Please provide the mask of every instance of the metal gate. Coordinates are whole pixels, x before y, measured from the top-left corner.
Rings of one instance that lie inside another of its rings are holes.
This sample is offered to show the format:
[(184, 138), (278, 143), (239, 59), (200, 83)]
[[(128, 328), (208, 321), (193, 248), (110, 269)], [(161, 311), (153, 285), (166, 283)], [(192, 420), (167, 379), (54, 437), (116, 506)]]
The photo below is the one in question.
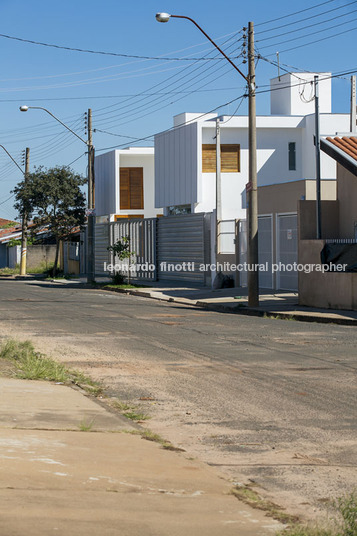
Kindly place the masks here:
[[(267, 266), (267, 270), (263, 270), (259, 271), (259, 287), (270, 289), (274, 288), (273, 281), (272, 264), (273, 254), (272, 231), (272, 215), (266, 216), (258, 216), (258, 255), (259, 263)], [(239, 259), (239, 265), (249, 261), (247, 259), (247, 224), (246, 220), (239, 220), (238, 225), (238, 237)], [(247, 271), (240, 271), (240, 277), (239, 282), (240, 286), (247, 286)]]
[[(157, 277), (156, 260), (156, 218), (148, 218), (146, 219), (139, 219), (135, 220), (131, 219), (114, 222), (109, 224), (110, 230), (110, 244), (112, 245), (125, 237), (129, 237), (130, 251), (134, 253), (131, 262), (130, 278), (137, 280), (145, 280), (156, 281)], [(117, 258), (115, 259), (113, 253), (110, 253), (111, 259), (111, 265), (120, 262)]]
[(277, 277), (277, 288), (283, 290), (298, 290), (298, 272), (293, 265), (298, 263), (298, 239), (297, 218), (297, 214), (277, 214), (277, 259), (278, 269), (276, 273)]
[(210, 264), (210, 256), (211, 242), (210, 238), (211, 214), (200, 214), (187, 214), (174, 216), (170, 216), (159, 218), (157, 224), (157, 244), (158, 276), (159, 280), (171, 280), (195, 283), (199, 285), (207, 285), (210, 277), (210, 271), (202, 270), (202, 265)]
[(110, 263), (110, 257), (108, 249), (109, 243), (109, 227), (108, 223), (96, 223), (94, 229), (95, 253), (95, 274), (103, 276), (104, 275), (108, 275), (108, 273), (105, 269), (105, 263)]

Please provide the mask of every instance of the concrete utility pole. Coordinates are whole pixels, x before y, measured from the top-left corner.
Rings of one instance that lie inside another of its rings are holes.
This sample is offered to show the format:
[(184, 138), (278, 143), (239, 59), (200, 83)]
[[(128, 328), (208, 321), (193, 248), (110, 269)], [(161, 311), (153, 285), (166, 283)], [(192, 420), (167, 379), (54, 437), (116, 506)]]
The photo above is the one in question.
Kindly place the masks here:
[(255, 82), (255, 62), (254, 39), (254, 26), (253, 22), (249, 22), (248, 29), (248, 63), (249, 69), (248, 80), (249, 102), (249, 187), (247, 190), (248, 214), (247, 212), (248, 228), (248, 263), (252, 269), (248, 271), (248, 306), (255, 307), (259, 305), (259, 272), (256, 268), (258, 264), (258, 204), (257, 181), (257, 147), (256, 124), (256, 105)]
[(356, 124), (357, 120), (356, 115), (356, 109), (357, 105), (356, 102), (356, 76), (354, 75), (352, 76), (351, 77), (351, 107), (350, 126), (350, 130), (352, 133), (356, 132)]
[(257, 190), (257, 165), (256, 120), (255, 89), (255, 65), (254, 42), (254, 26), (253, 22), (249, 22), (249, 74), (247, 78), (230, 58), (224, 52), (192, 18), (185, 16), (174, 15), (166, 13), (156, 13), (156, 20), (161, 23), (166, 23), (172, 18), (186, 19), (193, 23), (205, 36), (245, 80), (248, 84), (249, 104), (249, 182), (247, 186), (248, 220), (248, 262), (253, 265), (253, 270), (248, 272), (248, 302), (249, 306), (259, 306), (259, 272), (255, 269), (258, 264), (258, 223)]
[(95, 282), (95, 271), (94, 260), (95, 254), (94, 233), (95, 225), (94, 202), (95, 204), (94, 195), (94, 150), (92, 136), (92, 110), (88, 108), (88, 122), (87, 126), (88, 130), (88, 203), (88, 214), (87, 237), (87, 278), (88, 282)]
[[(20, 275), (26, 275), (27, 257), (27, 245), (28, 215), (25, 209), (22, 215), (22, 226), (21, 249), (20, 273)], [(29, 172), (29, 159), (30, 149), (26, 147), (25, 156), (25, 171), (24, 178), (26, 184)]]
[[(222, 200), (221, 183), (221, 151), (220, 149), (221, 145), (220, 124), (220, 120), (218, 116), (216, 119), (216, 255), (220, 254), (220, 223), (222, 219), (222, 205), (221, 198)], [(216, 264), (218, 261), (216, 257)]]
[(320, 129), (319, 106), (319, 79), (318, 75), (314, 75), (315, 101), (315, 145), (316, 167), (316, 238), (320, 240), (322, 235), (321, 226), (321, 162), (320, 139)]

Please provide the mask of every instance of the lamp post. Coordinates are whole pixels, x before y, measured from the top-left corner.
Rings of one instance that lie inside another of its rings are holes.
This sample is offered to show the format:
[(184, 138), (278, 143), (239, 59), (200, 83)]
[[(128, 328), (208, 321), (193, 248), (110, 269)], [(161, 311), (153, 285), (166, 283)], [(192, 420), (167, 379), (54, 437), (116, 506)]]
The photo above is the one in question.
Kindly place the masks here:
[(244, 78), (248, 85), (249, 107), (249, 180), (246, 191), (248, 211), (247, 215), (248, 225), (248, 263), (251, 270), (248, 271), (248, 305), (254, 307), (259, 306), (259, 282), (258, 261), (258, 232), (257, 167), (256, 126), (255, 85), (254, 29), (254, 24), (250, 21), (248, 31), (248, 39), (249, 51), (248, 55), (249, 63), (249, 73), (247, 78), (235, 64), (201, 27), (200, 27), (196, 21), (189, 17), (164, 13), (156, 13), (156, 21), (166, 23), (172, 18), (186, 19), (193, 23), (200, 31), (214, 46), (240, 75)]
[(86, 144), (88, 151), (88, 239), (87, 270), (87, 282), (95, 282), (94, 263), (94, 218), (95, 220), (94, 210), (94, 147), (92, 143), (91, 130), (91, 125), (89, 131), (89, 141), (85, 140), (64, 123), (46, 108), (38, 106), (33, 106), (21, 105), (19, 111), (26, 112), (30, 109), (39, 109), (44, 111), (47, 113), (81, 141)]

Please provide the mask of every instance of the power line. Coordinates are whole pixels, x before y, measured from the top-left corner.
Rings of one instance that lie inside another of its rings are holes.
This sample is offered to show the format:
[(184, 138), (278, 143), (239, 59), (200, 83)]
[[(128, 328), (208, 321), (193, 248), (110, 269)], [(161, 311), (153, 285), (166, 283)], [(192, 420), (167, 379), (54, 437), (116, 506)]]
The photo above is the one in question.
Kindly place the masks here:
[[(178, 58), (180, 57), (146, 56), (129, 54), (109, 52), (78, 48), (41, 42), (18, 37), (12, 36), (5, 34), (0, 34), (0, 38), (1, 37), (8, 39), (41, 46), (76, 52), (104, 55), (119, 57), (141, 59), (149, 60), (172, 61), (209, 61), (214, 59), (212, 58), (190, 58), (186, 57)], [(220, 61), (225, 58), (216, 58), (215, 61)]]
[(353, 0), (353, 1), (342, 5), (336, 8), (331, 9), (318, 14), (313, 15), (305, 18), (300, 19), (296, 21), (282, 25), (279, 25), (275, 27), (260, 32), (256, 32), (256, 35), (260, 35), (259, 34), (268, 32), (283, 28), (289, 26), (294, 25), (300, 22), (304, 22), (304, 21), (319, 17), (328, 13), (334, 12), (339, 10), (343, 8), (357, 3), (357, 0)]
[[(280, 50), (279, 52), (281, 53), (290, 51), (294, 50), (320, 42), (327, 40), (332, 38), (339, 37), (343, 34), (349, 33), (349, 32), (357, 30), (357, 26), (353, 28), (349, 29), (339, 33), (319, 39), (293, 47), (286, 49)], [(274, 54), (269, 54), (266, 56), (272, 56), (276, 54)]]
[[(289, 39), (275, 43), (261, 47), (262, 50), (268, 48), (275, 47), (278, 45), (287, 43), (301, 39), (303, 39), (312, 34), (308, 33), (291, 39)], [(357, 20), (357, 18), (354, 18), (347, 22), (345, 21), (339, 24), (335, 24), (326, 28), (319, 30), (314, 32), (314, 35), (334, 29), (339, 27), (348, 24)], [(341, 32), (344, 33), (346, 32)]]
[[(354, 10), (349, 13), (345, 13), (341, 15), (335, 16), (331, 18), (308, 25), (304, 25), (304, 27), (293, 30), (290, 30), (286, 32), (258, 40), (256, 40), (256, 43), (262, 43), (262, 42), (286, 35), (289, 35), (300, 31), (305, 30), (308, 28), (314, 27), (331, 21), (335, 21), (337, 19), (348, 16), (357, 11), (357, 9), (355, 10)], [(347, 23), (348, 23), (352, 21), (347, 21)], [(345, 23), (342, 24), (346, 24), (346, 21)], [(271, 45), (274, 46), (276, 45)]]
[[(160, 132), (152, 134), (148, 136), (138, 139), (137, 142), (146, 140), (151, 137), (153, 137), (159, 134), (162, 134), (187, 125), (198, 120), (200, 118), (210, 114), (221, 108), (248, 96), (244, 94), (230, 101), (216, 107), (211, 110), (200, 115), (190, 120)], [(119, 145), (98, 149), (97, 148), (97, 152), (113, 149), (125, 146), (126, 144)]]
[(94, 128), (93, 131), (94, 133), (98, 132), (118, 137), (130, 139), (138, 141), (139, 139), (139, 138), (126, 135), (122, 135), (117, 133), (110, 132), (103, 130)]
[(308, 8), (303, 9), (286, 15), (256, 24), (255, 27), (260, 26), (281, 20), (291, 17), (296, 15), (316, 8), (333, 2), (337, 0), (328, 0), (321, 3), (315, 5)]

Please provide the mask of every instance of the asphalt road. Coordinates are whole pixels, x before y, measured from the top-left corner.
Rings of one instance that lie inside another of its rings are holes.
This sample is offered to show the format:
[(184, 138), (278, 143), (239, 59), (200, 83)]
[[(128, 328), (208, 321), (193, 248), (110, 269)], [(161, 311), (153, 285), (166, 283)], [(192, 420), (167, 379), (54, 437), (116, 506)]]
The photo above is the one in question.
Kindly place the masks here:
[(195, 456), (225, 472), (235, 482), (257, 484), (261, 493), (297, 513), (310, 516), (330, 499), (352, 490), (357, 480), (356, 431), (356, 374), (357, 340), (355, 327), (268, 319), (213, 312), (136, 297), (43, 282), (4, 281), (0, 280), (0, 322), (2, 336), (15, 335), (31, 339), (37, 348), (104, 381), (111, 395), (126, 401), (137, 401), (151, 417), (148, 426)]

